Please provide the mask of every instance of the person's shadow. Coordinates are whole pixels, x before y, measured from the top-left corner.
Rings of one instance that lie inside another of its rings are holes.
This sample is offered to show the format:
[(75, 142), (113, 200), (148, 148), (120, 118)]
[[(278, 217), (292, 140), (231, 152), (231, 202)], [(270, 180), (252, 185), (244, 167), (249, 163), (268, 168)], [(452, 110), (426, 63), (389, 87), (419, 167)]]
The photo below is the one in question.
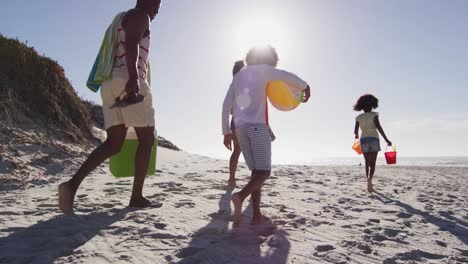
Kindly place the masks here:
[(453, 216), (447, 212), (439, 212), (444, 218), (439, 217), (432, 215), (425, 211), (422, 211), (400, 201), (393, 199), (387, 197), (381, 193), (375, 192), (375, 198), (386, 204), (391, 203), (401, 207), (401, 208), (405, 209), (408, 214), (413, 214), (421, 216), (428, 222), (434, 225), (439, 227), (439, 230), (444, 231), (448, 231), (454, 235), (466, 245), (468, 242), (468, 222), (459, 219)]
[(193, 237), (188, 246), (178, 251), (176, 256), (181, 259), (178, 263), (184, 264), (193, 263), (240, 263), (244, 264), (255, 263), (286, 264), (291, 244), (288, 240), (286, 231), (277, 228), (270, 219), (266, 219), (262, 224), (254, 226), (249, 225), (248, 219), (251, 217), (252, 212), (251, 203), (243, 212), (243, 221), (240, 228), (230, 229), (231, 215), (231, 199), (232, 189), (228, 189), (220, 198), (218, 211), (209, 215), (212, 219), (208, 224), (195, 232), (192, 236)]
[(13, 232), (7, 236), (0, 238), (0, 263), (53, 263), (58, 258), (73, 254), (75, 250), (97, 235), (102, 230), (104, 230), (114, 223), (124, 218), (127, 213), (136, 209), (125, 208), (123, 209), (115, 209), (108, 212), (94, 213), (82, 216), (72, 216), (68, 217), (60, 216), (44, 221), (40, 222), (28, 227), (12, 227), (1, 231), (6, 232)]

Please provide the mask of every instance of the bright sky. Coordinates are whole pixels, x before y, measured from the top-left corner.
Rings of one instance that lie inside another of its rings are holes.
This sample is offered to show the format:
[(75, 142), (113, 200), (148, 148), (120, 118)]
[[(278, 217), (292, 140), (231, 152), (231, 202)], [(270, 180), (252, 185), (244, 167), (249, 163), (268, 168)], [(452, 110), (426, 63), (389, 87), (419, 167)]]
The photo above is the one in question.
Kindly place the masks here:
[[(294, 72), (310, 84), (312, 91), (311, 101), (290, 112), (279, 112), (270, 108), (270, 121), (277, 138), (273, 145), (273, 161), (278, 162), (303, 162), (322, 157), (354, 155), (352, 151), (354, 119), (357, 114), (351, 109), (359, 95), (370, 92), (380, 98), (380, 120), (387, 134), (403, 156), (468, 156), (468, 36), (465, 29), (468, 24), (468, 1), (397, 0), (393, 1), (375, 0), (323, 1), (299, 0), (163, 0), (160, 14), (152, 24), (152, 38), (151, 55), (153, 88), (158, 132), (186, 151), (219, 158), (228, 159), (229, 153), (222, 144), (221, 127), (221, 105), (231, 80), (232, 65), (235, 60), (242, 59), (250, 46), (257, 43), (270, 43), (277, 48), (280, 59), (279, 68)], [(59, 61), (80, 96), (100, 103), (100, 95), (87, 90), (85, 82), (102, 40), (105, 29), (116, 14), (134, 6), (135, 0), (46, 0), (30, 1), (3, 1), (0, 5), (0, 33), (8, 37), (16, 37), (34, 47), (37, 51)]]

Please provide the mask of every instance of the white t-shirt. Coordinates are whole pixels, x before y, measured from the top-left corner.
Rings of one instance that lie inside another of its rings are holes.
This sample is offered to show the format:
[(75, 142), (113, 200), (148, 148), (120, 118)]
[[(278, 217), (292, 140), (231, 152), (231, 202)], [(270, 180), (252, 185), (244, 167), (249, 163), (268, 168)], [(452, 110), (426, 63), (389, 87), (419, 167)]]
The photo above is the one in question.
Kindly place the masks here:
[(236, 126), (242, 123), (267, 123), (267, 97), (266, 90), (267, 84), (271, 81), (281, 81), (301, 88), (305, 90), (308, 86), (307, 83), (295, 75), (286, 71), (277, 69), (271, 65), (263, 64), (258, 65), (248, 65), (235, 75), (224, 100), (222, 114), (222, 131), (224, 135), (231, 133), (229, 125), (229, 114), (231, 109), (233, 109), (234, 122)]
[(378, 112), (374, 112), (370, 111), (372, 112), (363, 113), (356, 117), (356, 121), (358, 122), (362, 132), (361, 134), (361, 138), (371, 137), (378, 138), (379, 138), (379, 134), (374, 123), (375, 117), (379, 115)]

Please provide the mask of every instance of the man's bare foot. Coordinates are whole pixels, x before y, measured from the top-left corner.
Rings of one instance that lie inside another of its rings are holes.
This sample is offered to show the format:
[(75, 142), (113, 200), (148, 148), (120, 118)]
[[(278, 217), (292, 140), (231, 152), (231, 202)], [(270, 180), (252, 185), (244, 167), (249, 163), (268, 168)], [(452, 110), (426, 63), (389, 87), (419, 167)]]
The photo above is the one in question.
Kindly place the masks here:
[(242, 202), (240, 198), (238, 193), (234, 193), (236, 194), (233, 194), (231, 199), (234, 206), (234, 212), (233, 223), (233, 227), (239, 227), (241, 221), (242, 213)]
[(69, 182), (65, 182), (60, 184), (58, 188), (59, 196), (59, 208), (61, 212), (65, 215), (72, 215), (74, 214), (73, 209), (74, 198), (75, 192)]
[(141, 197), (135, 198), (132, 197), (129, 204), (129, 207), (135, 207), (142, 208), (151, 206), (151, 202), (147, 199), (142, 196)]

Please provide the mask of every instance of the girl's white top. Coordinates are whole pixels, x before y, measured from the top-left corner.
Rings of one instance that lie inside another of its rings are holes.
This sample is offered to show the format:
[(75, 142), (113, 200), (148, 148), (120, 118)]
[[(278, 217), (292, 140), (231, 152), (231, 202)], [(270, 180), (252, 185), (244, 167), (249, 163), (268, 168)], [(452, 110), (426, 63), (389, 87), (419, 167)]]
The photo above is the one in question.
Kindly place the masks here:
[(362, 132), (361, 134), (361, 138), (370, 137), (379, 138), (379, 134), (376, 128), (374, 120), (375, 120), (375, 117), (379, 115), (378, 112), (376, 112), (370, 111), (372, 112), (363, 113), (356, 117), (356, 121), (358, 122)]

